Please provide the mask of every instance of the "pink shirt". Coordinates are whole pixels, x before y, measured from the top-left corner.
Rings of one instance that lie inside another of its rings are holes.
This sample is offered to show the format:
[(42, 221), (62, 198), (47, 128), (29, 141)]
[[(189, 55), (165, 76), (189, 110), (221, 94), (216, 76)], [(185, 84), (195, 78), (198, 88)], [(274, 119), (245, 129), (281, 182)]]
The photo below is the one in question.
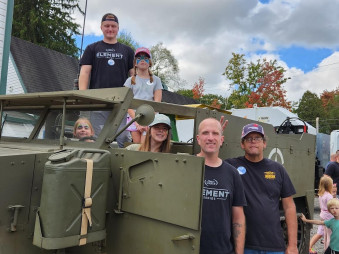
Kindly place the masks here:
[(333, 198), (332, 194), (326, 191), (325, 191), (323, 195), (321, 196), (319, 196), (319, 203), (321, 211), (320, 214), (320, 218), (323, 220), (328, 220), (332, 218), (334, 218), (327, 209), (327, 202)]

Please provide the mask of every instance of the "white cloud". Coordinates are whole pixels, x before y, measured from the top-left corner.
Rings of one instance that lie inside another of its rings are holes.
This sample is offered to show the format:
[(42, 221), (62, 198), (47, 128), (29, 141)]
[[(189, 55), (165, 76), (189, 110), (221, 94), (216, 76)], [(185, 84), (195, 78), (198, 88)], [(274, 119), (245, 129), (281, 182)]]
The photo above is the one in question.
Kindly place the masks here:
[[(339, 16), (336, 12), (339, 8), (339, 0), (273, 0), (266, 4), (262, 4), (256, 0), (170, 0), (159, 1), (151, 0), (125, 0), (114, 4), (108, 0), (98, 0), (94, 1), (88, 1), (88, 5), (85, 34), (101, 35), (100, 24), (102, 15), (108, 12), (112, 12), (118, 16), (120, 24), (120, 30), (126, 29), (140, 45), (150, 47), (162, 41), (178, 60), (182, 78), (191, 86), (201, 77), (205, 78), (206, 84), (205, 88), (208, 93), (228, 94), (228, 83), (222, 75), (232, 52), (242, 53), (254, 57), (258, 50), (272, 51), (293, 45), (309, 48), (317, 47), (338, 50), (339, 46)], [(322, 90), (329, 86), (338, 86), (338, 72), (332, 71), (326, 67), (324, 72), (319, 68), (305, 75), (302, 70), (290, 68), (275, 55), (268, 53), (267, 56), (271, 56), (278, 60), (280, 64), (288, 69), (287, 74), (293, 78), (286, 83), (287, 96), (289, 100), (297, 101), (307, 89), (314, 91)], [(82, 15), (76, 14), (77, 22), (82, 23)], [(327, 59), (331, 58), (338, 62), (337, 53)], [(81, 0), (80, 5), (84, 6), (85, 1)]]
[(330, 56), (326, 58), (312, 71), (305, 74), (300, 70), (290, 69), (288, 75), (292, 78), (284, 85), (287, 91), (287, 95), (290, 100), (298, 101), (302, 96), (304, 92), (308, 90), (319, 95), (325, 90), (333, 90), (339, 86), (339, 52), (337, 51)]

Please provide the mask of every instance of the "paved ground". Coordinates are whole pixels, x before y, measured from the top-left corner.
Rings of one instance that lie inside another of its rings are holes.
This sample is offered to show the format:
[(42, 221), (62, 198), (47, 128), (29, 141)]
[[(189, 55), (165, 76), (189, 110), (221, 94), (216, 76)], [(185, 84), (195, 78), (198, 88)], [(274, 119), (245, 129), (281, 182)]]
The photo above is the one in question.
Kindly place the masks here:
[[(314, 219), (320, 219), (319, 215), (320, 211), (318, 197), (316, 197), (314, 201)], [(324, 246), (321, 242), (321, 240), (319, 240), (313, 247), (317, 252), (319, 254), (323, 254), (324, 252)], [(318, 225), (313, 225), (313, 228), (311, 230), (311, 239), (313, 235), (316, 234)]]

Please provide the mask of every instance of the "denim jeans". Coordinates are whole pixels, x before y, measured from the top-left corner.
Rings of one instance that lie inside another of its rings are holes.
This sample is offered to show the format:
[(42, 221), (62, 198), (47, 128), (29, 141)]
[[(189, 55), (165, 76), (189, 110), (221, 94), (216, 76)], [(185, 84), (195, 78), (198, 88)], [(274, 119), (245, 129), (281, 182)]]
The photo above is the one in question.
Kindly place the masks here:
[(246, 249), (245, 247), (244, 254), (282, 254), (286, 253), (284, 251), (280, 252), (268, 251), (262, 250)]
[[(90, 116), (90, 120), (93, 126), (94, 131), (95, 133), (95, 137), (99, 135), (106, 121), (106, 120), (110, 113), (109, 111), (93, 111)], [(124, 147), (124, 143), (126, 142), (130, 142), (131, 141), (130, 132), (126, 130), (124, 132), (119, 135), (116, 139), (117, 142), (119, 147), (122, 148)], [(126, 124), (127, 117), (127, 113), (126, 115), (123, 119), (119, 127), (117, 132), (123, 128)]]

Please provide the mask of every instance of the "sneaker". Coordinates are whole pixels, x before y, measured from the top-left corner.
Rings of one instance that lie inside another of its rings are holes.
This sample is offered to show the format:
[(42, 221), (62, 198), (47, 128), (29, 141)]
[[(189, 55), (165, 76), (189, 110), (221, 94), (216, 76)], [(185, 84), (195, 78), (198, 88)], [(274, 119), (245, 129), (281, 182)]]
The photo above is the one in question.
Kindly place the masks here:
[(310, 248), (309, 250), (309, 254), (317, 254), (317, 252), (318, 251), (314, 250), (314, 248)]

